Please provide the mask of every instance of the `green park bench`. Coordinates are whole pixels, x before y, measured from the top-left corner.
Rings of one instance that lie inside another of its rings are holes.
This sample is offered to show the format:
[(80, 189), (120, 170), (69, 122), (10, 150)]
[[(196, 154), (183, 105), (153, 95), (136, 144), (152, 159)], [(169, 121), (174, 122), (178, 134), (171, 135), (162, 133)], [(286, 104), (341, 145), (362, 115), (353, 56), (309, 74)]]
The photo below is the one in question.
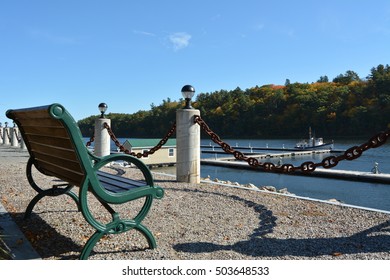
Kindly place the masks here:
[[(97, 230), (86, 242), (80, 255), (80, 259), (87, 259), (97, 242), (105, 235), (123, 233), (133, 229), (139, 231), (147, 240), (150, 248), (156, 248), (156, 242), (150, 230), (141, 223), (148, 213), (154, 198), (159, 199), (163, 197), (164, 191), (161, 187), (154, 185), (153, 177), (145, 164), (135, 157), (124, 154), (114, 154), (103, 157), (96, 157), (85, 146), (81, 133), (74, 119), (61, 104), (54, 104), (46, 106), (13, 110), (8, 110), (5, 115), (16, 122), (19, 128), (30, 155), (27, 165), (26, 173), (28, 182), (37, 193), (26, 208), (25, 218), (29, 217), (35, 205), (44, 197), (48, 196), (69, 195), (77, 204), (78, 208), (87, 222)], [(130, 163), (140, 170), (143, 175), (143, 180), (134, 180), (102, 171), (103, 166), (116, 161)], [(126, 203), (141, 198), (145, 200), (134, 218), (122, 218), (113, 205)], [(106, 223), (99, 220), (95, 217), (88, 204), (87, 196), (92, 194), (110, 214), (110, 222)], [(50, 187), (41, 188), (33, 178), (32, 166), (41, 173), (48, 176), (53, 176), (64, 182)], [(72, 191), (74, 186), (79, 187), (78, 195)]]

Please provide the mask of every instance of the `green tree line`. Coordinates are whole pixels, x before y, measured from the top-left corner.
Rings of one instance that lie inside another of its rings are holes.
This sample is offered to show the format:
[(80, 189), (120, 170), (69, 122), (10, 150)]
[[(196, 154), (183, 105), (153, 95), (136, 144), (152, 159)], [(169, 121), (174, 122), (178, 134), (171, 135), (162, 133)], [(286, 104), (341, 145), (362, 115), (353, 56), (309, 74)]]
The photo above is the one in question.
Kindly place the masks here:
[[(223, 138), (280, 138), (301, 137), (305, 136), (309, 127), (315, 130), (317, 136), (321, 135), (326, 138), (370, 136), (389, 127), (390, 123), (390, 65), (380, 65), (372, 68), (369, 75), (362, 80), (354, 71), (349, 70), (330, 81), (327, 76), (320, 77), (316, 83), (292, 83), (287, 79), (285, 85), (269, 85), (257, 86), (243, 90), (239, 88), (232, 90), (223, 90), (207, 93), (199, 93), (193, 103), (193, 107), (199, 109), (202, 117), (213, 131)], [(141, 111), (131, 114), (117, 114), (111, 113), (106, 116), (112, 120), (112, 129), (117, 137), (162, 138), (172, 126), (175, 121), (176, 110), (183, 106), (183, 100), (175, 101), (167, 99), (157, 106), (152, 104), (150, 110)], [(83, 135), (87, 137), (92, 136), (94, 121), (98, 116), (91, 116), (78, 122)]]

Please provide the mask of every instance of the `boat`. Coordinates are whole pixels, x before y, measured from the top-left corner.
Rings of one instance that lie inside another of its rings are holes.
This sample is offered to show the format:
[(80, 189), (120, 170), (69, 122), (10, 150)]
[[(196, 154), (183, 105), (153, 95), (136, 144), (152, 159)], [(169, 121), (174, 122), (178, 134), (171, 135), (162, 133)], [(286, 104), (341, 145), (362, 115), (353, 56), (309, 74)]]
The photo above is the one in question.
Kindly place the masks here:
[(323, 138), (317, 138), (313, 135), (312, 137), (311, 127), (309, 127), (309, 138), (307, 139), (302, 140), (296, 143), (295, 147), (296, 149), (305, 150), (317, 149), (324, 148), (324, 149), (327, 148), (333, 149), (333, 146), (334, 142), (324, 142)]

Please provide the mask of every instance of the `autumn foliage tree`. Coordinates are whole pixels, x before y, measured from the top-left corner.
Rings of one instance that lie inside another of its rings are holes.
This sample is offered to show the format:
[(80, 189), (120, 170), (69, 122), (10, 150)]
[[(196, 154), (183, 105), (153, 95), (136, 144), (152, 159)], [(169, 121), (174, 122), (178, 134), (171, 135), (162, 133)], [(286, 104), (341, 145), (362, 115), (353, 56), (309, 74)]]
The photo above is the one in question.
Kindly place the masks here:
[[(327, 76), (322, 76), (316, 83), (291, 83), (287, 78), (285, 85), (270, 85), (256, 86), (246, 89), (221, 90), (210, 93), (200, 93), (192, 105), (201, 111), (202, 117), (214, 131), (224, 138), (287, 138), (305, 136), (309, 126), (316, 130), (317, 135), (331, 138), (342, 137), (369, 136), (388, 127), (390, 123), (390, 65), (379, 65), (371, 69), (369, 76), (362, 80), (354, 71), (348, 71), (337, 76), (330, 83)], [(183, 100), (175, 101), (168, 99), (157, 106), (152, 104), (150, 110), (137, 112), (132, 114), (111, 114), (107, 117), (112, 119), (113, 129), (118, 137), (163, 137), (175, 121), (176, 110), (183, 106)], [(91, 136), (94, 117), (90, 117), (78, 122), (84, 136)]]

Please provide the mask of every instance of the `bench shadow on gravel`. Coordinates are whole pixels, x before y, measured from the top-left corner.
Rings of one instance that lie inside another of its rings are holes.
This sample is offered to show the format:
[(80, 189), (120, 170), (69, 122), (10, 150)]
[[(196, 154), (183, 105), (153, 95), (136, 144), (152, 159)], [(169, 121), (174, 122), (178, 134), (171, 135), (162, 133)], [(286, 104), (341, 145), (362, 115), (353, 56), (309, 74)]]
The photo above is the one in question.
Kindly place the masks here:
[[(390, 220), (350, 236), (344, 237), (317, 238), (297, 239), (292, 238), (290, 239), (268, 238), (266, 233), (271, 233), (276, 225), (277, 218), (273, 215), (272, 211), (268, 209), (264, 206), (239, 197), (228, 195), (232, 199), (239, 200), (259, 214), (259, 225), (248, 238), (248, 240), (243, 240), (231, 245), (224, 245), (207, 242), (194, 242), (177, 244), (172, 247), (178, 252), (194, 253), (209, 253), (222, 250), (227, 251), (234, 251), (246, 256), (255, 258), (268, 257), (280, 257), (284, 256), (305, 257), (311, 257), (313, 258), (325, 255), (334, 256), (336, 257), (342, 255), (371, 253), (386, 252), (390, 252)], [(219, 193), (206, 192), (215, 195), (224, 195)], [(186, 192), (191, 190), (182, 190)]]
[[(238, 201), (251, 208), (258, 216), (259, 222), (247, 240), (242, 240), (230, 245), (225, 245), (208, 242), (197, 242), (181, 243), (173, 245), (173, 249), (178, 252), (196, 253), (209, 253), (219, 251), (234, 251), (252, 258), (293, 256), (296, 257), (309, 257), (313, 258), (325, 255), (333, 256), (353, 254), (388, 252), (390, 251), (390, 220), (350, 236), (344, 237), (292, 239), (268, 238), (267, 234), (272, 233), (275, 226), (277, 226), (277, 218), (272, 211), (262, 205), (235, 195), (229, 195), (211, 191), (201, 190), (194, 190), (168, 187), (164, 190), (182, 192), (201, 193), (219, 196), (225, 196), (226, 198)], [(10, 213), (15, 221), (34, 248), (43, 259), (48, 259), (53, 258), (62, 260), (73, 259), (78, 259), (82, 246), (78, 245), (72, 239), (61, 234), (44, 220), (38, 214), (33, 212), (28, 220), (23, 219), (25, 213)], [(170, 180), (155, 180), (162, 182)], [(91, 255), (96, 254), (93, 251)]]
[[(12, 213), (12, 218), (18, 225), (22, 232), (42, 259), (71, 260), (78, 260), (83, 247), (77, 244), (70, 238), (63, 235), (41, 218), (38, 213), (32, 212), (30, 218), (24, 221), (24, 213)], [(141, 248), (132, 248), (130, 249), (120, 249), (101, 251), (96, 252), (93, 249), (90, 256), (97, 254), (103, 257), (112, 253), (145, 251)], [(78, 212), (71, 210), (64, 211), (54, 211), (58, 213), (71, 212)], [(47, 212), (55, 212), (53, 211), (44, 211)]]
[[(79, 253), (82, 249), (82, 247), (76, 244), (72, 239), (61, 234), (44, 220), (37, 214), (33, 212), (30, 218), (24, 221), (24, 213), (11, 213), (12, 217), (17, 224), (24, 235), (29, 241), (33, 247), (41, 257), (43, 259), (47, 259), (53, 257), (57, 259), (67, 260), (76, 259), (79, 257)], [(64, 212), (63, 210), (58, 212)]]

